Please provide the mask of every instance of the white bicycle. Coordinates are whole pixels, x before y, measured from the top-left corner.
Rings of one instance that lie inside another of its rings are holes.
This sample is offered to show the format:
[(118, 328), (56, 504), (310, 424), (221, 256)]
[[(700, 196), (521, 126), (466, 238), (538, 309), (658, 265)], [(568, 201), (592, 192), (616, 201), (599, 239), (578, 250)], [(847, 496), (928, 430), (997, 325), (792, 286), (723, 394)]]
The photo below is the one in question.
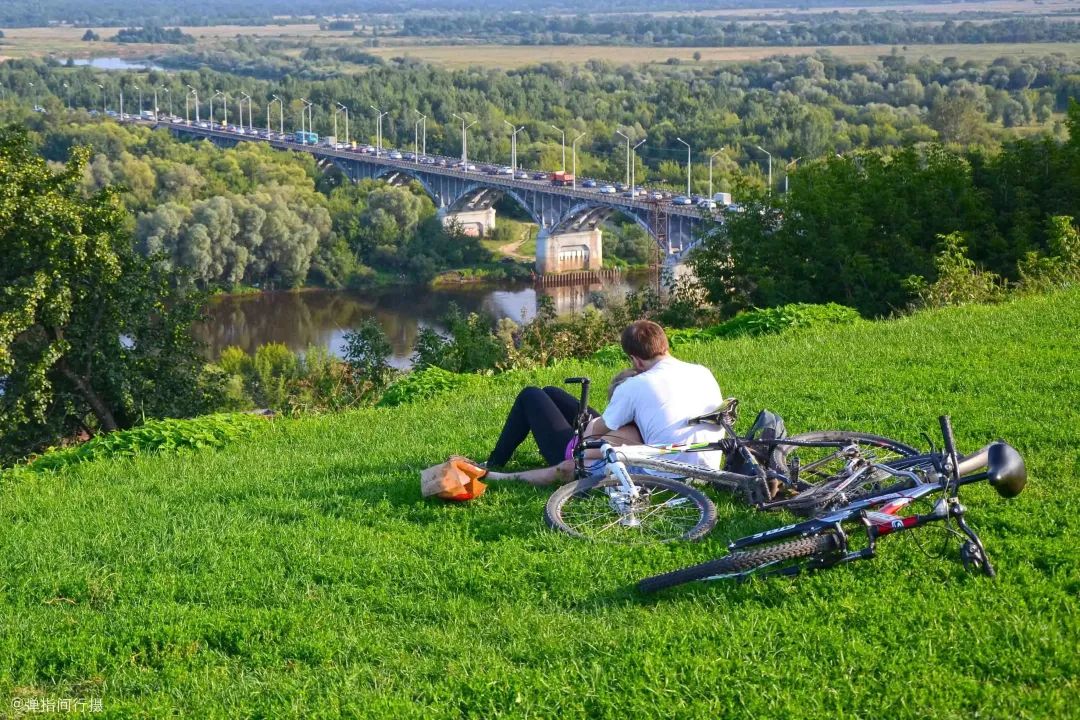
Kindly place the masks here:
[[(738, 408), (737, 400), (729, 399), (713, 412), (687, 420), (691, 424), (713, 425), (722, 431), (722, 439), (715, 442), (658, 446), (645, 445), (613, 446), (606, 441), (587, 439), (589, 378), (568, 378), (565, 382), (581, 385), (575, 453), (576, 479), (553, 492), (544, 509), (548, 526), (579, 538), (627, 544), (696, 540), (708, 533), (716, 523), (716, 507), (712, 500), (694, 484), (706, 484), (741, 495), (749, 504), (762, 510), (783, 509), (810, 515), (876, 491), (889, 476), (874, 466), (919, 454), (917, 450), (897, 441), (875, 435), (846, 431), (816, 431), (785, 438), (768, 434), (739, 438), (733, 430)], [(722, 451), (728, 460), (723, 471), (674, 459), (680, 453)], [(631, 468), (658, 471), (672, 478), (631, 472)], [(599, 459), (586, 460), (588, 450), (599, 450)]]

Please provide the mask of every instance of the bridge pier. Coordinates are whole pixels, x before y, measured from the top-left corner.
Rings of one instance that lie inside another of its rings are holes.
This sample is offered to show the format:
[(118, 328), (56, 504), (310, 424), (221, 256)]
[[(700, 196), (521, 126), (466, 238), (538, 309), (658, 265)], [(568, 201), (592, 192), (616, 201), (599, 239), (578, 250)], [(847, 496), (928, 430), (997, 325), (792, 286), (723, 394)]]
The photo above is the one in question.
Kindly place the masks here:
[(445, 207), (438, 211), (442, 218), (443, 226), (446, 227), (455, 221), (460, 224), (466, 236), (482, 237), (495, 227), (496, 210), (492, 207), (488, 208), (450, 212)]
[(537, 272), (542, 274), (555, 273), (573, 270), (598, 270), (602, 268), (603, 257), (602, 252), (602, 232), (597, 228), (582, 230), (556, 234), (542, 229), (537, 239), (536, 266)]

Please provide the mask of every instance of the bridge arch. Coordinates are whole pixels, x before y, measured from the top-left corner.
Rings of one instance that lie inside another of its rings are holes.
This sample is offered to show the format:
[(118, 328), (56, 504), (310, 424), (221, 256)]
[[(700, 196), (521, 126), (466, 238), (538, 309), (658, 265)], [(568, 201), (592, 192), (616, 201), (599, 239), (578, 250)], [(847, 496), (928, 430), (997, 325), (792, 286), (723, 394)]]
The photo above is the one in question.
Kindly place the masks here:
[(552, 234), (558, 234), (573, 231), (573, 225), (594, 211), (603, 211), (597, 217), (596, 224), (603, 222), (616, 213), (632, 220), (644, 230), (655, 242), (656, 236), (654, 228), (640, 215), (631, 209), (601, 202), (585, 201), (571, 207), (557, 223), (551, 229)]

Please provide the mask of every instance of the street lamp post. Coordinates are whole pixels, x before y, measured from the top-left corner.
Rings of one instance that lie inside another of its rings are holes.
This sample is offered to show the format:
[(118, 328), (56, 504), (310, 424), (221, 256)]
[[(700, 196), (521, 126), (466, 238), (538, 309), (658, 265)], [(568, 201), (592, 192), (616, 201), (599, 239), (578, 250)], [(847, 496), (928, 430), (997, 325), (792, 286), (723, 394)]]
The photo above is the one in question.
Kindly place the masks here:
[(119, 120), (122, 121), (124, 117), (123, 106), (123, 92), (121, 87), (119, 94)]
[(169, 113), (170, 119), (173, 115), (173, 102), (170, 88), (162, 86), (162, 89), (167, 96), (169, 100)]
[(785, 188), (784, 186), (785, 197), (789, 191), (789, 169), (796, 165), (798, 161), (802, 159), (803, 155), (792, 160), (785, 165)]
[(349, 111), (348, 107), (341, 103), (337, 103), (339, 109), (344, 112), (345, 122), (345, 142), (346, 146), (350, 145), (349, 115)]
[(635, 200), (637, 196), (636, 185), (636, 149), (646, 142), (647, 137), (643, 137), (638, 143), (633, 146), (631, 158), (631, 169), (630, 188), (631, 198)]
[[(200, 121), (199, 112), (199, 106), (197, 90), (192, 86), (188, 85), (190, 92), (189, 94), (194, 96), (196, 120), (197, 125)], [(189, 119), (188, 121), (189, 125), (190, 123)]]
[[(426, 122), (427, 116), (421, 113), (417, 110), (413, 110), (420, 118), (419, 122), (422, 130), (420, 148), (421, 153), (426, 157)], [(414, 134), (415, 132), (415, 124), (414, 126)]]
[(213, 126), (215, 117), (213, 109), (213, 102), (214, 98), (221, 96), (223, 100), (223, 105), (225, 105), (225, 124), (227, 124), (227, 108), (225, 95), (223, 92), (215, 90), (210, 99), (210, 125)]
[(771, 196), (772, 189), (773, 175), (772, 171), (773, 163), (773, 155), (759, 145), (755, 145), (756, 148), (768, 156), (768, 192)]
[(576, 189), (576, 180), (577, 176), (576, 165), (576, 146), (579, 140), (587, 134), (583, 132), (572, 140), (572, 164), (573, 169), (572, 174), (573, 178), (572, 183), (572, 188)]
[(143, 111), (143, 98), (141, 88), (140, 86), (135, 86), (136, 91), (137, 89), (139, 100), (139, 108), (138, 117), (141, 118)]
[[(301, 131), (302, 135), (301, 140), (301, 144), (307, 144), (308, 134), (313, 132), (310, 109), (313, 103), (304, 98), (300, 98), (303, 105), (301, 112)], [(305, 125), (305, 120), (308, 123)]]
[(618, 130), (615, 132), (626, 140), (626, 177), (625, 181), (628, 185), (630, 182), (630, 137)]
[(377, 128), (376, 158), (378, 157), (382, 149), (382, 118), (390, 111), (382, 111), (372, 104), (370, 106), (377, 114), (376, 120)]
[(511, 128), (511, 168), (516, 174), (517, 168), (516, 143), (516, 137), (519, 132), (524, 129), (524, 125), (515, 129), (514, 125), (504, 120), (504, 124)]
[(103, 114), (107, 114), (107, 99), (104, 86), (103, 84), (98, 84), (98, 86), (102, 92), (103, 110)]
[(466, 126), (466, 119), (456, 113), (452, 113), (453, 117), (458, 118), (462, 123), (462, 163), (467, 169), (467, 130), (479, 121), (474, 121)]
[(691, 146), (680, 137), (676, 137), (677, 141), (683, 144), (687, 147), (688, 154), (687, 167), (687, 188), (686, 195), (689, 199), (691, 196)]
[(713, 187), (713, 161), (716, 156), (722, 153), (725, 150), (723, 148), (713, 153), (709, 159), (709, 198), (710, 200), (714, 198)]
[(564, 173), (565, 171), (565, 148), (566, 144), (565, 142), (566, 136), (565, 131), (553, 125), (550, 126), (561, 134), (561, 168)]
[(283, 110), (284, 104), (282, 99), (276, 95), (272, 95), (272, 100), (269, 102), (267, 107), (268, 111), (268, 133), (269, 131), (269, 111), (274, 101), (277, 101), (279, 105), (279, 134), (284, 134), (283, 125)]
[[(252, 97), (245, 92), (241, 92), (241, 99), (247, 101), (248, 107), (248, 127), (249, 131), (253, 131), (252, 106)], [(243, 105), (242, 101), (240, 105), (241, 117), (241, 129), (243, 126)]]

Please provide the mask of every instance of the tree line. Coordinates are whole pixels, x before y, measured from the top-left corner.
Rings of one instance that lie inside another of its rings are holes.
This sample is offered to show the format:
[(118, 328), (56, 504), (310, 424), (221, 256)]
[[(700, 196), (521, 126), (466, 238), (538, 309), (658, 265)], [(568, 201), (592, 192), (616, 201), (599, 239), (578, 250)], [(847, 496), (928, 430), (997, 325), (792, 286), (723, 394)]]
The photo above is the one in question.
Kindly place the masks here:
[[(398, 16), (409, 11), (434, 12), (471, 12), (477, 5), (471, 0), (237, 0), (227, 3), (210, 0), (185, 0), (182, 4), (171, 0), (141, 0), (136, 6), (128, 0), (6, 0), (0, 6), (0, 26), (43, 26), (53, 23), (65, 22), (80, 25), (119, 26), (150, 23), (196, 26), (235, 24), (245, 25), (308, 22), (313, 18), (370, 15)], [(865, 4), (865, 0), (698, 0), (627, 0), (619, 5), (619, 12), (692, 11), (724, 9), (801, 8), (857, 6)], [(515, 0), (515, 9), (532, 13), (574, 14), (611, 12), (612, 6), (604, 0)], [(908, 0), (879, 0), (879, 4), (908, 4)], [(930, 0), (927, 4), (941, 3), (945, 0)]]
[(1080, 23), (1034, 16), (974, 22), (967, 20), (928, 21), (917, 15), (847, 15), (837, 14), (802, 16), (785, 21), (759, 22), (712, 16), (596, 15), (557, 16), (519, 13), (473, 13), (457, 14), (443, 13), (405, 16), (398, 35), (408, 37), (438, 38), (442, 42), (456, 42), (537, 45), (617, 45), (687, 47), (728, 47), (751, 46), (790, 47), (826, 45), (873, 45), (1074, 42), (1080, 39)]
[[(747, 187), (743, 212), (726, 214), (724, 222), (715, 227), (691, 261), (711, 300), (730, 313), (751, 306), (772, 306), (791, 302), (838, 303), (854, 307), (867, 316), (889, 315), (938, 296), (948, 298), (958, 285), (971, 299), (988, 299), (1007, 285), (1039, 290), (1080, 280), (1080, 134), (1080, 106), (1073, 102), (1068, 114), (1068, 138), (1063, 141), (1047, 136), (1019, 139), (1004, 145), (999, 151), (928, 144), (888, 152), (868, 151), (825, 157), (803, 165), (791, 176), (791, 193), (773, 196)], [(936, 281), (953, 285), (954, 290), (930, 288)]]
[[(851, 62), (826, 53), (799, 58), (785, 56), (718, 67), (623, 65), (593, 60), (581, 66), (547, 64), (510, 71), (479, 69), (447, 70), (408, 61), (363, 66), (363, 72), (344, 70), (356, 66), (319, 54), (317, 60), (298, 60), (277, 44), (248, 40), (235, 43), (233, 51), (280, 74), (273, 80), (251, 79), (209, 69), (175, 72), (108, 73), (38, 61), (10, 61), (0, 64), (0, 89), (46, 107), (116, 108), (121, 90), (131, 108), (141, 87), (145, 109), (151, 105), (151, 89), (157, 86), (160, 109), (196, 118), (188, 85), (199, 88), (203, 120), (214, 88), (231, 92), (230, 117), (237, 117), (236, 99), (242, 90), (254, 97), (253, 124), (266, 128), (268, 103), (275, 93), (286, 100), (285, 129), (298, 129), (302, 97), (315, 102), (315, 131), (333, 133), (331, 109), (339, 102), (351, 108), (351, 137), (373, 142), (375, 127), (368, 107), (374, 105), (390, 112), (384, 120), (385, 143), (411, 149), (418, 112), (426, 114), (428, 150), (448, 155), (460, 154), (461, 135), (454, 114), (464, 112), (480, 122), (468, 132), (472, 158), (504, 163), (511, 150), (504, 120), (526, 127), (518, 136), (518, 156), (524, 164), (549, 170), (562, 168), (562, 148), (553, 124), (565, 130), (569, 138), (585, 132), (577, 153), (578, 175), (617, 179), (624, 176), (625, 151), (617, 130), (648, 141), (637, 151), (638, 179), (652, 184), (685, 185), (685, 149), (677, 140), (680, 136), (694, 147), (692, 183), (695, 192), (708, 191), (708, 159), (713, 154), (714, 189), (724, 189), (744, 174), (764, 185), (768, 161), (757, 145), (773, 154), (777, 180), (791, 160), (862, 148), (886, 148), (933, 140), (993, 146), (1013, 135), (1010, 128), (1050, 122), (1080, 90), (1080, 60), (1059, 55), (999, 59), (992, 62), (913, 60), (892, 53), (870, 62)], [(222, 65), (244, 69), (227, 55)], [(343, 115), (338, 114), (338, 135), (343, 135)], [(268, 121), (278, 127), (277, 106)], [(1063, 135), (1064, 126), (1046, 128)], [(220, 100), (215, 113), (222, 120)]]

